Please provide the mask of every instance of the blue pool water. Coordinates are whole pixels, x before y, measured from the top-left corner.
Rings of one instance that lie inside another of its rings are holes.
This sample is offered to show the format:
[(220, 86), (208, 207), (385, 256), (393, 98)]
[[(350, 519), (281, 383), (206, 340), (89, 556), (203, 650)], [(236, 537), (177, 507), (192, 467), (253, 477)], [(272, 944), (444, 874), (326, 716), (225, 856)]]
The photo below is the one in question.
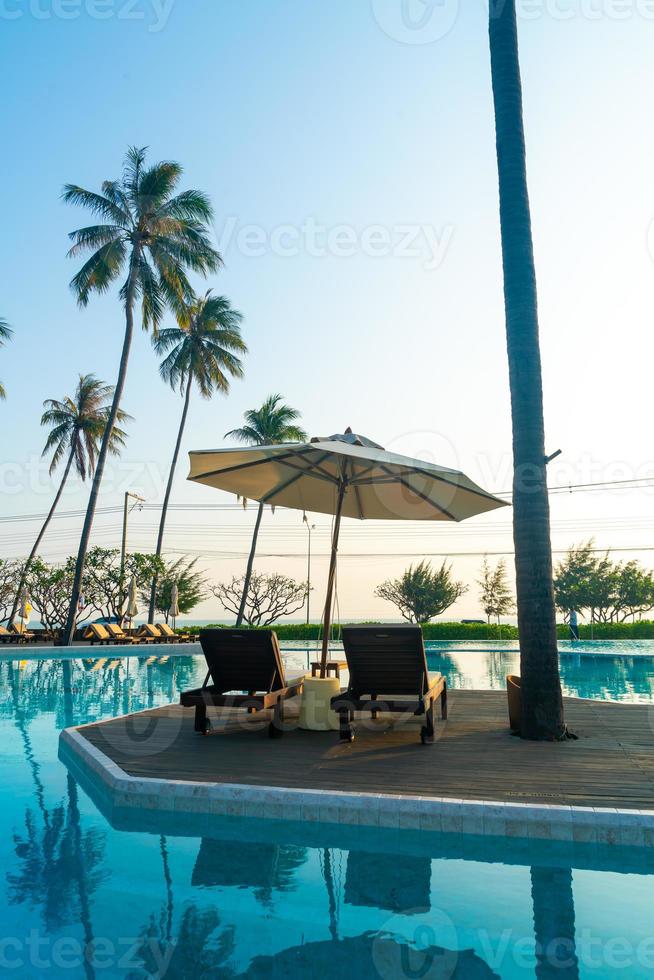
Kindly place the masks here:
[[(202, 680), (204, 672), (200, 658), (164, 650), (128, 658), (95, 649), (92, 656), (57, 659), (29, 652), (27, 659), (0, 658), (0, 976), (35, 978), (306, 978), (509, 978), (654, 978), (654, 855), (635, 849), (477, 838), (214, 818), (203, 823), (133, 814), (114, 829), (57, 757), (60, 728), (177, 700), (179, 691)], [(651, 700), (654, 682), (654, 645), (561, 653), (565, 690), (582, 697)], [(430, 666), (447, 674), (453, 687), (500, 687), (507, 670), (515, 670), (518, 652), (508, 644), (469, 648), (430, 644)], [(291, 645), (284, 652), (290, 668), (304, 666), (315, 650)]]

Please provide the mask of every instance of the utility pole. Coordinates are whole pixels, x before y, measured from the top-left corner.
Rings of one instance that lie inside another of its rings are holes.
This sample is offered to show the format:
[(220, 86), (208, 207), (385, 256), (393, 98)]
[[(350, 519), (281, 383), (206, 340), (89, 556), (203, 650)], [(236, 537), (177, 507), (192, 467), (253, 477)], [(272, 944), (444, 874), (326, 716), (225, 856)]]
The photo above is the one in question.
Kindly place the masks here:
[[(124, 581), (125, 573), (125, 564), (127, 549), (127, 530), (128, 514), (137, 506), (141, 509), (146, 500), (134, 492), (127, 491), (124, 496), (122, 539), (119, 587), (121, 600), (120, 607), (120, 618), (122, 626), (123, 610), (125, 602), (125, 585)], [(130, 499), (134, 500), (133, 508), (129, 508)]]
[(306, 513), (303, 514), (303, 522), (306, 524), (308, 533), (308, 550), (307, 573), (307, 595), (306, 606), (307, 604), (306, 621), (308, 626), (310, 619), (310, 615), (311, 565), (311, 532), (315, 529), (316, 525), (309, 522)]

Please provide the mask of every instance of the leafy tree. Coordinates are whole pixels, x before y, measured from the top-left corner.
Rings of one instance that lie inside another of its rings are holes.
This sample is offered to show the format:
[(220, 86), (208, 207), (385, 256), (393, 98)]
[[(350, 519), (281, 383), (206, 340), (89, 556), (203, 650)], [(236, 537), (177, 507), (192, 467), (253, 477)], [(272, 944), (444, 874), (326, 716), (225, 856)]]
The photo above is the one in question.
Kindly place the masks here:
[[(73, 467), (82, 481), (94, 473), (100, 443), (105, 432), (114, 391), (112, 386), (106, 385), (92, 374), (78, 376), (79, 380), (73, 397), (66, 396), (61, 401), (49, 399), (44, 402), (44, 412), (41, 419), (41, 425), (51, 427), (42, 455), (52, 452), (49, 474), (53, 474), (59, 463), (66, 459), (63, 475), (52, 504), (25, 564), (23, 573), (17, 587), (10, 619), (15, 618), (19, 600), (30, 567), (61, 498), (66, 483)], [(125, 443), (126, 433), (116, 425), (112, 431), (107, 450), (114, 455), (119, 455)], [(117, 415), (117, 421), (124, 422), (132, 418), (120, 409)]]
[[(242, 363), (237, 355), (248, 351), (240, 332), (241, 314), (232, 308), (227, 298), (220, 296), (213, 297), (210, 289), (203, 297), (195, 297), (178, 311), (178, 326), (161, 330), (153, 340), (155, 351), (160, 355), (166, 355), (160, 366), (161, 377), (175, 389), (179, 389), (184, 399), (182, 414), (162, 507), (156, 550), (157, 556), (161, 555), (167, 512), (190, 401), (191, 392), (194, 382), (202, 397), (209, 400), (215, 392), (229, 393), (230, 377), (243, 377)], [(149, 598), (149, 623), (154, 620), (157, 583), (154, 579)]]
[[(5, 319), (0, 318), (0, 348), (11, 338), (13, 331)], [(2, 384), (0, 382), (0, 399), (6, 399), (6, 392)]]
[(438, 570), (434, 571), (430, 563), (424, 560), (414, 566), (410, 566), (398, 579), (385, 581), (374, 591), (377, 596), (396, 605), (405, 621), (423, 625), (444, 612), (468, 591), (468, 587), (452, 578), (452, 566), (445, 561)]
[(637, 561), (630, 561), (620, 567), (617, 578), (616, 601), (616, 617), (623, 621), (630, 616), (635, 620), (636, 616), (640, 616), (654, 608), (654, 575), (649, 571), (642, 569)]
[(489, 624), (494, 615), (499, 623), (501, 616), (510, 614), (516, 606), (513, 597), (507, 578), (506, 560), (501, 559), (493, 570), (485, 556), (482, 567), (481, 578), (477, 581), (481, 588), (480, 599)]
[(613, 563), (607, 554), (597, 554), (594, 550), (594, 543), (592, 539), (582, 544), (572, 547), (557, 566), (555, 572), (556, 604), (567, 616), (572, 609), (588, 612), (591, 622), (603, 623), (624, 621), (630, 616), (635, 617), (654, 608), (654, 577), (652, 573), (644, 570), (637, 561), (623, 563)]
[[(26, 584), (32, 602), (38, 611), (40, 620), (46, 629), (53, 631), (62, 628), (65, 623), (74, 573), (74, 559), (70, 558), (64, 565), (59, 566), (47, 563), (36, 557), (32, 562), (26, 577)], [(78, 612), (77, 623), (83, 622), (90, 617), (94, 607), (87, 603)]]
[(522, 738), (539, 740), (562, 739), (566, 734), (560, 678), (552, 568), (549, 509), (536, 277), (528, 189), (515, 0), (489, 0), (489, 36), (496, 136), (507, 343), (512, 417), (514, 469), (513, 506), (517, 607), (521, 660)]
[(129, 582), (132, 576), (136, 577), (137, 589), (141, 592), (148, 587), (155, 574), (160, 575), (165, 572), (165, 565), (160, 557), (150, 554), (135, 553), (127, 554), (125, 559), (124, 580), (121, 576), (120, 562), (121, 554), (119, 550), (95, 547), (88, 552), (83, 583), (83, 595), (85, 602), (106, 619), (121, 617), (124, 600), (124, 582)]
[[(296, 423), (301, 417), (301, 412), (283, 403), (283, 396), (279, 394), (270, 395), (259, 409), (248, 410), (244, 415), (245, 423), (243, 427), (232, 430), (226, 434), (226, 438), (232, 438), (244, 444), (255, 446), (260, 445), (270, 445), (306, 441), (307, 433)], [(259, 531), (263, 514), (264, 502), (258, 504), (257, 516), (245, 575), (243, 579), (243, 590), (237, 613), (236, 625), (240, 626), (243, 620), (255, 555)]]
[(73, 243), (68, 255), (74, 257), (87, 252), (92, 253), (70, 283), (80, 306), (86, 307), (93, 293), (103, 294), (124, 275), (119, 295), (125, 312), (125, 328), (118, 378), (98, 458), (80, 541), (69, 610), (63, 642), (68, 646), (72, 641), (90, 536), (112, 432), (117, 421), (127, 373), (136, 305), (140, 301), (143, 329), (158, 329), (167, 305), (177, 312), (185, 301), (190, 301), (192, 292), (187, 276), (189, 270), (203, 275), (216, 271), (222, 260), (210, 242), (209, 228), (213, 213), (209, 200), (203, 193), (193, 190), (175, 194), (183, 171), (179, 164), (168, 161), (146, 166), (146, 150), (132, 147), (127, 152), (121, 179), (103, 181), (100, 193), (92, 192), (77, 185), (67, 184), (62, 195), (66, 203), (87, 207), (102, 223), (76, 230), (69, 235)]
[(24, 562), (16, 560), (8, 560), (0, 559), (0, 623), (8, 618), (7, 614), (13, 603), (21, 576)]
[(245, 576), (232, 578), (230, 582), (211, 586), (210, 590), (228, 612), (242, 613), (242, 619), (250, 626), (269, 626), (283, 616), (289, 616), (301, 609), (306, 601), (308, 590), (307, 584), (277, 573), (269, 574), (259, 574), (253, 571), (249, 580), (245, 606), (243, 607), (242, 599), (245, 583)]
[[(156, 599), (156, 610), (164, 616), (167, 624), (169, 620), (169, 613), (171, 605), (173, 584), (177, 584), (179, 609), (181, 614), (189, 614), (206, 596), (206, 580), (202, 572), (196, 570), (197, 559), (188, 560), (180, 557), (178, 560), (164, 564), (164, 570), (158, 579)], [(146, 590), (143, 594), (144, 601), (148, 601), (150, 597), (150, 591)], [(154, 616), (150, 614), (149, 622), (154, 622)]]

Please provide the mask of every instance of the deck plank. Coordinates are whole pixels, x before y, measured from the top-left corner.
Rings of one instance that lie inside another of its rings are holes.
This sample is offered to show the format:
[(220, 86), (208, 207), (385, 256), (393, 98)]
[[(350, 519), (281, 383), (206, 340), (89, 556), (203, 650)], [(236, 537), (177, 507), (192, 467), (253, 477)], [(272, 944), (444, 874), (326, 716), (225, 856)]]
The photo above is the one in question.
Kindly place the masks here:
[(506, 696), (501, 692), (452, 691), (448, 722), (437, 724), (438, 743), (428, 748), (419, 744), (417, 719), (396, 727), (384, 721), (371, 732), (358, 720), (358, 737), (353, 745), (339, 743), (337, 734), (290, 731), (281, 740), (269, 741), (264, 722), (243, 719), (235, 725), (235, 712), (222, 712), (219, 731), (208, 739), (193, 733), (193, 710), (170, 706), (80, 728), (80, 733), (131, 775), (187, 781), (241, 783), (299, 788), (445, 797), (466, 800), (497, 800), (654, 810), (654, 712), (651, 706), (566, 699), (566, 721), (580, 738), (574, 743), (527, 743), (511, 736), (507, 729)]

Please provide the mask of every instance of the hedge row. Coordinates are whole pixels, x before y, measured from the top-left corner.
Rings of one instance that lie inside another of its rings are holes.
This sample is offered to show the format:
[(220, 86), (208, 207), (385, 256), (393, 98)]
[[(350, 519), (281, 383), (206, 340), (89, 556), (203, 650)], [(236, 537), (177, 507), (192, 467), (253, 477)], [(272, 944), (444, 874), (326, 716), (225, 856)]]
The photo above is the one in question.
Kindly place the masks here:
[[(518, 640), (518, 628), (513, 625), (448, 623), (448, 622), (427, 623), (423, 628), (425, 639), (446, 641), (451, 640)], [(590, 625), (581, 625), (579, 630), (581, 639), (654, 639), (654, 621), (641, 621), (634, 623), (608, 624), (595, 624), (591, 632)], [(274, 628), (280, 639), (303, 641), (317, 640), (321, 638), (321, 626), (317, 624), (276, 624)], [(559, 624), (557, 628), (559, 639), (570, 639), (569, 628), (564, 624)], [(200, 629), (209, 627), (190, 626), (185, 630), (192, 633), (199, 633)], [(225, 624), (214, 624), (214, 628), (225, 628)]]

